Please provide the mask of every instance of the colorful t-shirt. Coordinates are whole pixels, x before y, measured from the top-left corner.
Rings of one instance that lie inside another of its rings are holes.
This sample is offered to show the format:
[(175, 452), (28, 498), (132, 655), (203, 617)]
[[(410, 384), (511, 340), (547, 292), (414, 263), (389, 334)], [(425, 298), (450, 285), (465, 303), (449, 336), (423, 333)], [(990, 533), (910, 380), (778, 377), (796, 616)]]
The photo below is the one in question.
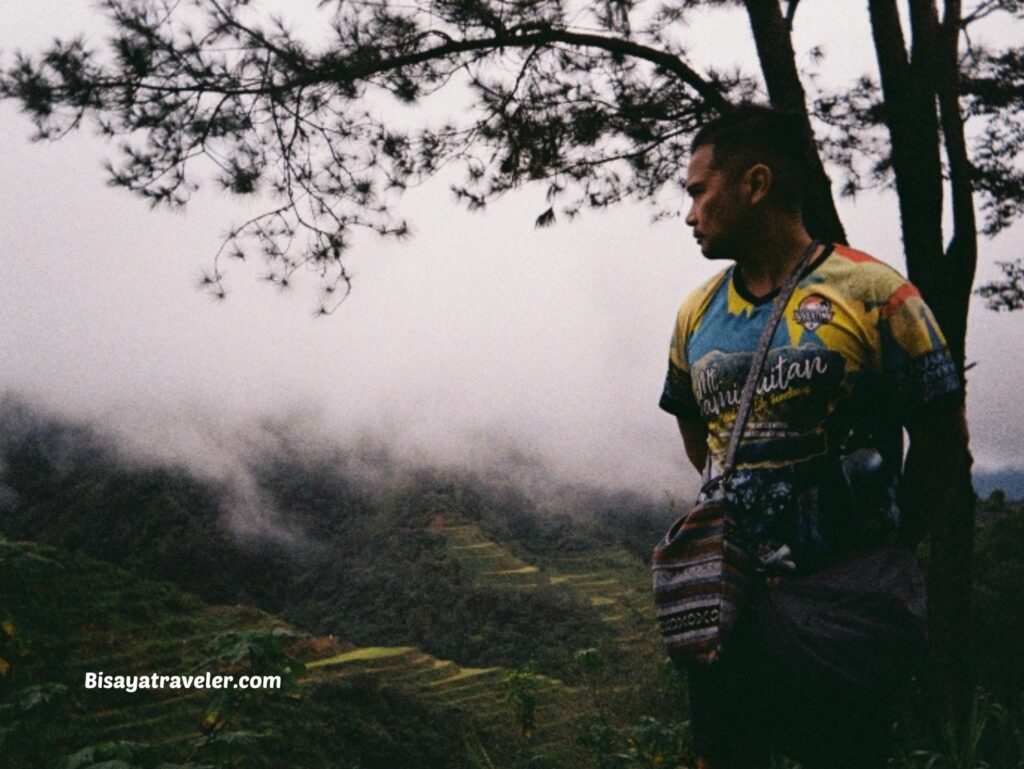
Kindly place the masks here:
[[(895, 492), (902, 463), (902, 427), (926, 417), (933, 410), (962, 404), (962, 383), (933, 315), (914, 286), (888, 266), (863, 253), (840, 245), (830, 246), (805, 270), (774, 334), (736, 460), (736, 472), (728, 488), (741, 532), (765, 551), (787, 544), (802, 567), (891, 532), (899, 523)], [(660, 404), (667, 412), (706, 422), (711, 462), (722, 466), (742, 390), (757, 343), (770, 311), (774, 293), (758, 299), (747, 294), (729, 267), (691, 293), (681, 306), (671, 343), (668, 373)], [(861, 448), (857, 455), (875, 458), (878, 469), (850, 485), (851, 467), (838, 458)]]

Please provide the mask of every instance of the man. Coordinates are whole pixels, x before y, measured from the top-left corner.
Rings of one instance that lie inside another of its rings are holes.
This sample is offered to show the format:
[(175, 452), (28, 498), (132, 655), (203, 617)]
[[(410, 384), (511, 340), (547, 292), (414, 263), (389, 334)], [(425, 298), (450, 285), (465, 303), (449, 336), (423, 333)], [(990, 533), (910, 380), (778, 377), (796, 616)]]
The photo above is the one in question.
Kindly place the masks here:
[[(784, 574), (808, 575), (849, 555), (898, 540), (912, 542), (926, 512), (949, 501), (956, 467), (967, 458), (962, 384), (937, 323), (917, 290), (895, 271), (864, 253), (839, 245), (819, 243), (784, 311), (759, 380), (753, 409), (737, 453), (737, 468), (727, 490), (740, 536), (761, 566), (759, 584)], [(801, 219), (801, 193), (812, 141), (796, 117), (754, 105), (744, 105), (705, 126), (695, 137), (685, 186), (693, 201), (686, 219), (705, 258), (735, 262), (687, 296), (678, 314), (661, 407), (677, 417), (688, 458), (698, 470), (723, 463), (743, 384), (774, 295), (812, 241)], [(884, 767), (895, 686), (866, 692), (815, 670), (809, 661), (797, 660), (786, 670), (767, 662), (761, 614), (748, 611), (738, 624), (732, 648), (716, 665), (690, 669), (691, 724), (702, 769), (761, 769), (780, 750), (802, 762), (804, 769)], [(904, 467), (903, 427), (911, 439)]]

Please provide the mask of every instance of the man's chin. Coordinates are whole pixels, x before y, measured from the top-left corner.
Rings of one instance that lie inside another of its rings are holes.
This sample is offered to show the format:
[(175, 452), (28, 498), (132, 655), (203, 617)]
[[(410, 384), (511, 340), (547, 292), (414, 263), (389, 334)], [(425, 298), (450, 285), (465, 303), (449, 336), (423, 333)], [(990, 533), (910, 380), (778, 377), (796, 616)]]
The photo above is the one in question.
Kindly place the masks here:
[(706, 241), (698, 241), (698, 245), (704, 258), (708, 260), (717, 260), (728, 259), (729, 257), (722, 249), (716, 248), (714, 244), (709, 243)]

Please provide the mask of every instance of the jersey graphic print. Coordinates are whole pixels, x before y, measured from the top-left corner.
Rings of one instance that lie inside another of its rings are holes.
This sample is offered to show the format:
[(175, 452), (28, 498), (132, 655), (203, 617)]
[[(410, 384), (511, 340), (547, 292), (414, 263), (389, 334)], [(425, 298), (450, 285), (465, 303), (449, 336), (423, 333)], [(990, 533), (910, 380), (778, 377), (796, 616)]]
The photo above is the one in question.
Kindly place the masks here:
[[(941, 334), (918, 290), (885, 264), (852, 249), (835, 245), (806, 270), (784, 312), (756, 387), (752, 411), (737, 453), (737, 472), (730, 489), (742, 533), (769, 549), (787, 544), (809, 564), (868, 535), (876, 537), (899, 517), (892, 500), (902, 455), (901, 428), (933, 410), (961, 402), (962, 386)], [(683, 303), (672, 338), (668, 373), (660, 406), (684, 418), (703, 420), (708, 429), (708, 445), (714, 464), (723, 463), (742, 388), (774, 297), (755, 299), (741, 291), (730, 268), (698, 288)], [(867, 446), (877, 449), (882, 458), (884, 481), (868, 510), (855, 506), (839, 460), (840, 452)]]
[(833, 314), (831, 303), (828, 298), (817, 294), (812, 294), (802, 299), (794, 313), (794, 319), (809, 331), (813, 331), (823, 324), (831, 321)]

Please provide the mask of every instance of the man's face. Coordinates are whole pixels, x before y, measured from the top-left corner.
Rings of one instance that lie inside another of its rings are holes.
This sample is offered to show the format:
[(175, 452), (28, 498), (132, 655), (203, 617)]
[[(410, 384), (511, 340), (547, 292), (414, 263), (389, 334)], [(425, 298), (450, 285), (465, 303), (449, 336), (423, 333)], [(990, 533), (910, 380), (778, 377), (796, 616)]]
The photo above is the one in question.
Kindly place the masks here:
[(744, 186), (742, 179), (737, 178), (726, 169), (712, 167), (714, 145), (703, 145), (694, 152), (690, 160), (685, 187), (692, 203), (684, 222), (692, 228), (693, 234), (705, 257), (709, 259), (734, 258), (735, 244), (749, 223), (749, 206), (743, 194)]

